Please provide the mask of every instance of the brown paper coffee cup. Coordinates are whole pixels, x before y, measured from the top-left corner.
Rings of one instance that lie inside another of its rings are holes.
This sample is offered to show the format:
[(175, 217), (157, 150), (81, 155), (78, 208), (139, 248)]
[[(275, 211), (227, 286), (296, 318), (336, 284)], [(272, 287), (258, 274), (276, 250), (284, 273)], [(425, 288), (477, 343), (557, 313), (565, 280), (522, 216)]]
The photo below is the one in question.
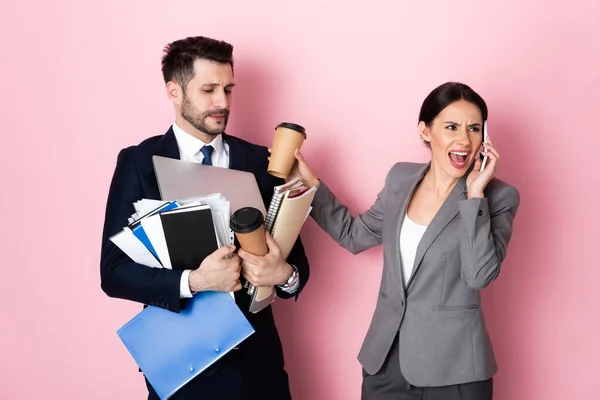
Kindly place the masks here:
[(299, 125), (291, 123), (281, 123), (276, 128), (276, 132), (274, 137), (268, 169), (268, 173), (272, 175), (283, 179), (287, 178), (296, 160), (294, 154), (296, 149), (300, 149), (306, 138), (305, 128)]
[(255, 231), (248, 233), (244, 234), (240, 233), (236, 233), (236, 237), (240, 243), (241, 248), (250, 253), (257, 256), (263, 256), (268, 253), (268, 249), (265, 238), (265, 232), (264, 227), (258, 227)]
[[(268, 252), (268, 246), (266, 242), (266, 238), (264, 226), (264, 216), (258, 209), (251, 207), (246, 207), (236, 211), (230, 218), (230, 226), (240, 243), (241, 248), (249, 253), (258, 256), (265, 256)], [(273, 287), (256, 287), (252, 291), (256, 290), (254, 301), (260, 302), (272, 296), (274, 291)]]
[(263, 256), (268, 253), (268, 247), (266, 243), (266, 239), (264, 227), (264, 216), (258, 209), (251, 207), (246, 207), (238, 210), (231, 216), (230, 223), (230, 228), (234, 231), (242, 249), (254, 255)]

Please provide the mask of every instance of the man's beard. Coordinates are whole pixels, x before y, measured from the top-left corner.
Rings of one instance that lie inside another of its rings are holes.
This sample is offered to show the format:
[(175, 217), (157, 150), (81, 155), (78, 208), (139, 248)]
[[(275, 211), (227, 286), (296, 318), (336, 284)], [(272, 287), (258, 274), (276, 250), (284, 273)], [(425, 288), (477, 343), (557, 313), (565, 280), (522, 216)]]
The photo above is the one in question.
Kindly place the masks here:
[[(229, 113), (229, 109), (223, 109), (211, 110), (203, 112), (199, 112), (193, 105), (185, 93), (184, 92), (181, 107), (182, 117), (199, 131), (210, 136), (216, 136), (223, 133), (227, 125)], [(212, 128), (206, 123), (206, 119), (212, 115), (220, 115), (224, 116), (223, 122), (221, 126), (217, 128)]]

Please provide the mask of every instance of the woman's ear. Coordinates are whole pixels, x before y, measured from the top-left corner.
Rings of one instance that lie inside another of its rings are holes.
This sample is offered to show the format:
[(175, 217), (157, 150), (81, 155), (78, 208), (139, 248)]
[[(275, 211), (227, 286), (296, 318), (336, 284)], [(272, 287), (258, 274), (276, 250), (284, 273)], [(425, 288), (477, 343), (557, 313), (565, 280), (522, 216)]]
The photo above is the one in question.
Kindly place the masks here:
[(418, 127), (421, 137), (425, 142), (430, 143), (431, 139), (430, 134), (430, 130), (428, 126), (426, 125), (424, 121), (420, 121)]

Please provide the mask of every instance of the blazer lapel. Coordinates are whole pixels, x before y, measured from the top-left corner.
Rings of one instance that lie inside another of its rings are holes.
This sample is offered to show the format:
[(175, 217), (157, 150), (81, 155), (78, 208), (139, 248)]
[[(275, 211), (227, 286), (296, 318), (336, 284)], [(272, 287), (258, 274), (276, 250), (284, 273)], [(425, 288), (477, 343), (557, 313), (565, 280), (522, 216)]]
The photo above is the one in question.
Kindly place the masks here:
[(401, 293), (404, 298), (406, 294), (404, 288), (403, 266), (400, 245), (400, 235), (408, 205), (415, 189), (426, 173), (429, 170), (430, 164), (428, 164), (419, 170), (403, 185), (401, 187), (396, 197), (403, 200), (401, 206), (398, 210), (398, 214), (391, 217), (397, 221), (395, 240), (396, 256), (399, 267), (396, 271), (398, 279), (399, 287), (402, 288)]
[(224, 142), (228, 144), (229, 148), (229, 168), (234, 170), (247, 171), (247, 165), (248, 155), (246, 149), (242, 146), (235, 140), (227, 134), (223, 133), (223, 138)]
[(441, 232), (458, 213), (458, 202), (467, 198), (466, 195), (466, 174), (455, 186), (426, 230), (417, 248), (412, 274), (407, 286), (410, 286), (419, 268), (423, 258), (426, 252), (432, 243)]
[(175, 135), (171, 127), (160, 140), (159, 145), (155, 155), (176, 159), (180, 159), (180, 154), (179, 149)]

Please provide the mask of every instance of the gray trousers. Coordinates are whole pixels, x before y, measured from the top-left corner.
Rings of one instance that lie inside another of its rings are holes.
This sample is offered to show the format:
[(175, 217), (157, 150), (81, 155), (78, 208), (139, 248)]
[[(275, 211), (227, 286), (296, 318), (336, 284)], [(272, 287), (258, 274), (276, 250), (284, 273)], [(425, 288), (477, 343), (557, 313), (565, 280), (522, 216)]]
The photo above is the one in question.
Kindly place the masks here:
[(398, 338), (396, 338), (384, 364), (378, 373), (374, 375), (369, 375), (363, 370), (363, 374), (362, 393), (361, 400), (492, 400), (493, 394), (493, 382), (492, 378), (485, 381), (463, 384), (439, 387), (428, 387), (422, 388), (409, 385), (403, 376), (400, 369), (398, 345)]

